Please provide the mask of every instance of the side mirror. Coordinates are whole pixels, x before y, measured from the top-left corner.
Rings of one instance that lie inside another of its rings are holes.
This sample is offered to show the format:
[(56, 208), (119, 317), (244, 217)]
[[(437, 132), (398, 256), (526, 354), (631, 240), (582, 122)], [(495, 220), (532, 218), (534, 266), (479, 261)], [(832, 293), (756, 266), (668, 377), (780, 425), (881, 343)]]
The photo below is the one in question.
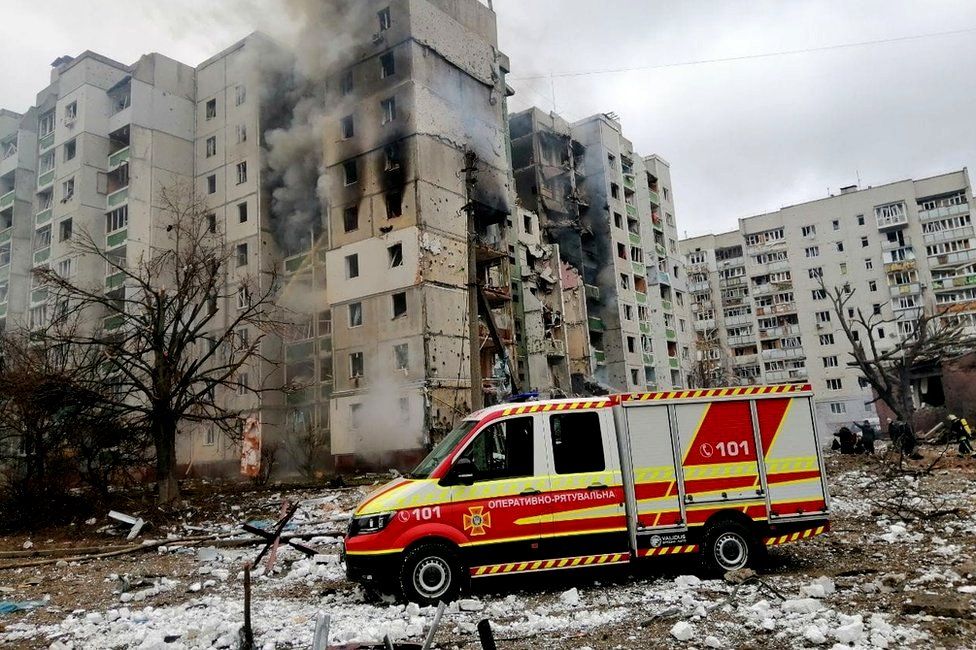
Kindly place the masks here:
[(472, 460), (468, 458), (460, 458), (454, 464), (449, 471), (443, 483), (445, 485), (459, 485), (468, 486), (473, 485), (475, 478), (476, 468)]

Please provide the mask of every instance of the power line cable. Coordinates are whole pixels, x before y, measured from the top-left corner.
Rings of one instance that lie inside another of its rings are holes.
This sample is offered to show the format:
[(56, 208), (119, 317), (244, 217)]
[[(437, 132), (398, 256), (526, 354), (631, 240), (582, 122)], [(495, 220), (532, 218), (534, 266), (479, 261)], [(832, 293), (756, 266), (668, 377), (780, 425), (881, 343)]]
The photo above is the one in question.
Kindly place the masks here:
[(815, 47), (736, 56), (665, 63), (631, 67), (598, 70), (557, 72), (545, 74), (510, 77), (511, 81), (520, 81), (551, 78), (561, 78), (624, 73), (629, 72), (698, 65), (759, 59), (809, 53), (893, 43), (965, 34), (976, 32), (976, 27), (962, 29), (873, 40), (838, 44)]

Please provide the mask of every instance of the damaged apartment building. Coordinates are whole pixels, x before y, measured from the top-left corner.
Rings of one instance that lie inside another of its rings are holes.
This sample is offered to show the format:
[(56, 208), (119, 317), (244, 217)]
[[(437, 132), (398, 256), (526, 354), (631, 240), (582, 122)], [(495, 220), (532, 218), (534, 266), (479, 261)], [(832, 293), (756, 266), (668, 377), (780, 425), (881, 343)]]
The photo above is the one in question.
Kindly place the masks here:
[(572, 394), (590, 394), (618, 390), (672, 389), (687, 386), (692, 357), (692, 330), (688, 318), (687, 285), (683, 259), (679, 256), (669, 164), (658, 156), (641, 157), (622, 133), (620, 122), (613, 114), (599, 114), (570, 124), (557, 115), (533, 108), (511, 116), (510, 129), (513, 164), (519, 201), (522, 207), (538, 215), (545, 239), (554, 243), (561, 258), (561, 310), (554, 304), (545, 303), (547, 337), (565, 342), (565, 355), (553, 363), (555, 386)]
[[(264, 353), (236, 377), (249, 387), (290, 386), (288, 391), (231, 391), (217, 398), (260, 424), (264, 441), (284, 443), (278, 466), (288, 472), (291, 444), (311, 431), (323, 437), (335, 465), (408, 465), (470, 410), (522, 393), (562, 395), (687, 385), (688, 325), (684, 312), (684, 274), (678, 259), (668, 164), (658, 157), (637, 157), (612, 116), (600, 115), (573, 125), (532, 110), (508, 121), (507, 57), (499, 51), (495, 13), (480, 0), (362, 0), (351, 11), (323, 3), (320, 18), (287, 48), (257, 32), (194, 67), (151, 53), (129, 65), (89, 51), (53, 62), (50, 82), (23, 114), (0, 110), (0, 321), (5, 327), (42, 328), (53, 312), (45, 290), (33, 284), (31, 269), (47, 267), (121, 297), (130, 290), (123, 276), (71, 246), (77, 233), (88, 232), (116, 259), (132, 264), (149, 251), (153, 231), (164, 226), (156, 192), (186, 182), (205, 203), (209, 222), (235, 252), (214, 327), (231, 323), (250, 279), (281, 282), (280, 302), (293, 325), (265, 339)], [(237, 473), (240, 446), (212, 429), (187, 428), (178, 439), (178, 461), (188, 474)], [(330, 32), (342, 36), (343, 48), (328, 46)], [(98, 323), (109, 333), (120, 325), (108, 319)]]

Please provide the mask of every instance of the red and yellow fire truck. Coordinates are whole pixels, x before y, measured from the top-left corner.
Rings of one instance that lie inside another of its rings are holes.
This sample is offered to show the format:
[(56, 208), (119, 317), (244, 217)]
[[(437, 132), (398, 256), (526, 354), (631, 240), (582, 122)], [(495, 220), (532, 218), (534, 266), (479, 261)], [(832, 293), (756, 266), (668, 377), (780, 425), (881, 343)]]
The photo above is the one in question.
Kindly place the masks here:
[(599, 398), (552, 400), (494, 406), (474, 413), (442, 440), (413, 472), (376, 490), (355, 510), (345, 542), (346, 574), (355, 581), (399, 586), (406, 598), (425, 604), (456, 598), (469, 579), (633, 562), (650, 557), (697, 553), (714, 572), (742, 568), (755, 560), (769, 546), (805, 539), (828, 531), (828, 498), (810, 385), (783, 385), (614, 395)]

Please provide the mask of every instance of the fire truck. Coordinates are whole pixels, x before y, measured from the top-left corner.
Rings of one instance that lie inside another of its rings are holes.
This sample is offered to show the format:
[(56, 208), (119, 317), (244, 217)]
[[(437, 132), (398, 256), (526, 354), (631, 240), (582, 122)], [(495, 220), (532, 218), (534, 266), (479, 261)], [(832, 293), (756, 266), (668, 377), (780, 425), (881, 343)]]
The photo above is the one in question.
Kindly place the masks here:
[(697, 554), (710, 572), (725, 572), (753, 564), (770, 546), (807, 539), (829, 531), (827, 489), (810, 385), (782, 385), (623, 394), (596, 398), (551, 400), (493, 406), (474, 413), (448, 434), (412, 472), (370, 493), (354, 512), (343, 547), (348, 578), (367, 584), (398, 588), (407, 599), (423, 604), (454, 600), (472, 579), (620, 564), (665, 556)]

